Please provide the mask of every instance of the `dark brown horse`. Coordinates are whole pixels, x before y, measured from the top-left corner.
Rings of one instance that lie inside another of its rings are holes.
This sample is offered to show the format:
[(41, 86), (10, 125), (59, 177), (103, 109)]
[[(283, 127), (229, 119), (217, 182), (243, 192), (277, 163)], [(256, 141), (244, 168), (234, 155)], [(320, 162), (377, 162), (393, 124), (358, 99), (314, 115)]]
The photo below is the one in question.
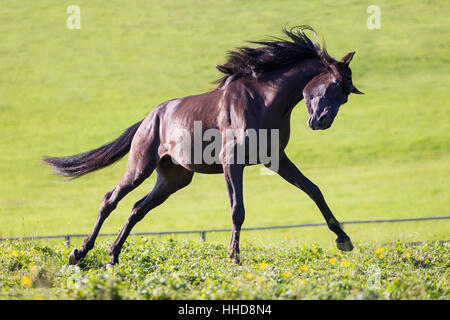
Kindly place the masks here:
[[(126, 222), (109, 251), (111, 265), (116, 264), (123, 244), (133, 227), (138, 222), (152, 209), (161, 204), (172, 194), (190, 183), (194, 173), (224, 173), (231, 206), (232, 229), (229, 256), (234, 262), (239, 263), (239, 234), (245, 218), (243, 196), (243, 172), (245, 166), (260, 163), (275, 171), (287, 181), (307, 193), (317, 205), (331, 230), (337, 235), (336, 243), (340, 250), (350, 251), (353, 247), (351, 241), (329, 209), (319, 188), (300, 172), (284, 152), (290, 136), (290, 119), (293, 108), (304, 98), (309, 117), (308, 124), (312, 130), (326, 129), (330, 127), (341, 105), (345, 103), (350, 93), (361, 94), (353, 85), (349, 64), (355, 52), (350, 52), (338, 62), (322, 48), (305, 35), (304, 30), (314, 30), (307, 26), (300, 26), (283, 30), (290, 40), (274, 39), (269, 41), (251, 42), (259, 45), (255, 48), (243, 47), (229, 53), (228, 59), (224, 64), (216, 67), (225, 75), (218, 82), (218, 87), (207, 93), (170, 100), (162, 103), (141, 121), (130, 127), (116, 140), (97, 149), (73, 156), (59, 158), (51, 157), (43, 158), (59, 175), (75, 178), (111, 164), (130, 152), (126, 171), (119, 184), (104, 196), (93, 229), (80, 248), (72, 251), (69, 257), (69, 264), (78, 264), (93, 247), (95, 240), (104, 221), (116, 207), (119, 201), (151, 175), (155, 169), (157, 173), (156, 184), (151, 192), (135, 204)], [(261, 152), (269, 146), (273, 147), (265, 154), (271, 158), (265, 162)], [(239, 152), (243, 157), (234, 161)], [(267, 134), (267, 138), (257, 134), (262, 132)], [(213, 143), (218, 148), (210, 148)], [(256, 135), (249, 134), (252, 129)], [(235, 133), (228, 139), (230, 132)]]

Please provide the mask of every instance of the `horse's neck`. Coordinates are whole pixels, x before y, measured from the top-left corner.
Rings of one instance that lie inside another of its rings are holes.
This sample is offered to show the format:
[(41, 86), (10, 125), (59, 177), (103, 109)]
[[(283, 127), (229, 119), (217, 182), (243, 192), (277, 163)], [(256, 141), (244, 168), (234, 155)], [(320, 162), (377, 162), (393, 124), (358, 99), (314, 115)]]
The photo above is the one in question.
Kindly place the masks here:
[(323, 70), (323, 66), (320, 61), (312, 60), (307, 60), (292, 67), (273, 72), (269, 77), (268, 84), (267, 97), (266, 101), (268, 107), (276, 113), (286, 114), (292, 110), (303, 98), (303, 90), (309, 81), (317, 75)]

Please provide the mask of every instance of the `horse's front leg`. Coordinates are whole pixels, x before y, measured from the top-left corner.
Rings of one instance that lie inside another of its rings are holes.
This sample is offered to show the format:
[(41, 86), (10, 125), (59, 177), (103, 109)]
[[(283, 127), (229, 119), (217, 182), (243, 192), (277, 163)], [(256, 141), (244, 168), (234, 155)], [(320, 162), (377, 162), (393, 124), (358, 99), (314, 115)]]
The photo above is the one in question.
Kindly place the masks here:
[(232, 224), (232, 230), (230, 244), (228, 252), (228, 258), (232, 260), (235, 264), (240, 264), (240, 257), (239, 240), (241, 227), (245, 218), (245, 213), (243, 201), (243, 175), (244, 165), (233, 164), (231, 165), (224, 165), (223, 169), (230, 201)]
[(345, 251), (351, 251), (353, 248), (352, 242), (348, 236), (342, 229), (339, 223), (332, 213), (325, 201), (325, 200), (319, 188), (301, 173), (297, 167), (291, 162), (284, 152), (280, 156), (280, 160), (278, 174), (285, 179), (285, 180), (299, 188), (309, 195), (311, 199), (315, 202), (324, 217), (329, 229), (335, 233), (338, 237), (336, 240), (336, 244), (339, 249)]

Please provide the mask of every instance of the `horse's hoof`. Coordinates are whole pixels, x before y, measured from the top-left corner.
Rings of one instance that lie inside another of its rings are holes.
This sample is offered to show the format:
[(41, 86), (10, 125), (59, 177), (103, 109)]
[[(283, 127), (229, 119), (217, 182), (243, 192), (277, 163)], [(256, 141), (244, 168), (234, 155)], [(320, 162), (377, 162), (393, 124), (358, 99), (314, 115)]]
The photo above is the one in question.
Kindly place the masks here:
[(336, 240), (336, 244), (338, 249), (342, 251), (349, 251), (353, 250), (353, 246), (351, 241), (349, 238), (343, 241), (340, 241)]
[(229, 257), (228, 260), (231, 263), (237, 265), (241, 265), (241, 262), (239, 258), (235, 257)]
[(69, 255), (69, 265), (76, 265), (80, 262), (79, 258), (78, 260), (76, 256), (78, 252), (77, 248), (76, 250), (75, 248)]
[(119, 263), (119, 259), (117, 258), (111, 257), (109, 262), (106, 264), (105, 268), (107, 269), (111, 269), (116, 265)]
[(115, 265), (116, 264), (109, 263), (104, 267), (108, 270), (108, 269), (112, 269)]

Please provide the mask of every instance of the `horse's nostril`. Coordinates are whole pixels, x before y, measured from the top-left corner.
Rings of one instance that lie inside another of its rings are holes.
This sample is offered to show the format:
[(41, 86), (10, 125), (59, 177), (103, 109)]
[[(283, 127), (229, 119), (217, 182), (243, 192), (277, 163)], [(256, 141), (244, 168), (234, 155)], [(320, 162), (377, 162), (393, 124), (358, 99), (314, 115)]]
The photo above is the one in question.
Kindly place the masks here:
[(327, 119), (327, 115), (322, 115), (319, 119), (319, 123), (321, 124), (325, 123)]

